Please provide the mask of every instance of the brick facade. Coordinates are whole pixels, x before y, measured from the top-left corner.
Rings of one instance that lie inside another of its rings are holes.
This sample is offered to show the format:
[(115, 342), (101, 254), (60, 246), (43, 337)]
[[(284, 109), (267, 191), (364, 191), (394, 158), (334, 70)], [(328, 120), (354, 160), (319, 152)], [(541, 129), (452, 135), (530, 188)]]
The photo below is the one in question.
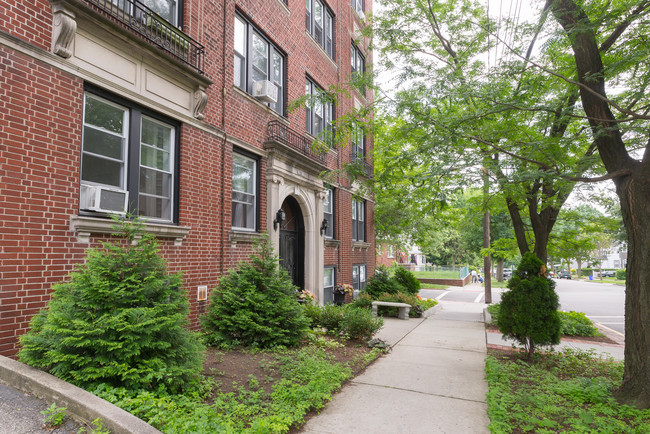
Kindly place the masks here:
[[(275, 213), (290, 195), (296, 199), (304, 220), (304, 287), (323, 299), (323, 266), (336, 266), (337, 283), (352, 283), (352, 266), (364, 264), (370, 276), (375, 268), (373, 197), (365, 197), (365, 241), (352, 241), (352, 197), (357, 188), (342, 177), (332, 184), (335, 191), (335, 238), (325, 241), (318, 231), (323, 218), (321, 169), (337, 169), (350, 159), (349, 147), (330, 149), (324, 164), (310, 160), (314, 157), (299, 155), (285, 143), (269, 141), (268, 122), (276, 121), (312, 142), (306, 131), (304, 107), (279, 115), (248, 93), (233, 85), (234, 19), (238, 13), (284, 55), (286, 102), (304, 96), (307, 77), (324, 89), (347, 80), (351, 72), (350, 51), (361, 21), (348, 0), (324, 0), (334, 15), (335, 59), (331, 59), (305, 28), (305, 1), (247, 0), (212, 2), (193, 0), (182, 1), (183, 31), (205, 48), (203, 74), (175, 58), (92, 4), (95, 0), (7, 0), (0, 6), (0, 64), (0, 312), (0, 355), (15, 356), (18, 337), (28, 329), (30, 318), (47, 304), (53, 283), (62, 282), (84, 258), (86, 249), (112, 237), (101, 228), (106, 215), (80, 210), (80, 198), (84, 97), (93, 88), (176, 122), (180, 139), (178, 148), (176, 221), (160, 224), (158, 241), (172, 271), (182, 271), (191, 306), (190, 321), (195, 328), (207, 302), (197, 300), (197, 287), (204, 286), (213, 291), (221, 275), (248, 258), (259, 235), (266, 233), (278, 248), (280, 231), (272, 229)], [(232, 229), (233, 152), (242, 152), (257, 158), (256, 227), (248, 233)], [(335, 117), (342, 116), (358, 104), (372, 103), (370, 91), (366, 97), (353, 90), (352, 97), (336, 101)], [(366, 41), (358, 45), (369, 65), (372, 59)], [(366, 153), (372, 149), (372, 137), (366, 137)]]

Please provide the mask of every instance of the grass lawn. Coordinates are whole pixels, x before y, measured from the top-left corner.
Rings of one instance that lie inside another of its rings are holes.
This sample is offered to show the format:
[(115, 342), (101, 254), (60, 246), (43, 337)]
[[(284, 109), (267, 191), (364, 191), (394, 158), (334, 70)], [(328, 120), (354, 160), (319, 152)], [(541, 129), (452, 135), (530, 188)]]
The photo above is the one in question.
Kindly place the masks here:
[(427, 283), (422, 283), (421, 281), (421, 289), (448, 289), (449, 287), (450, 286), (442, 285)]
[(590, 353), (569, 351), (561, 353), (536, 354), (529, 361), (523, 354), (507, 350), (489, 350), (486, 362), (486, 372), (489, 390), (487, 396), (490, 431), (498, 433), (521, 433), (525, 432), (544, 433), (569, 432), (630, 433), (650, 433), (650, 410), (642, 410), (618, 404), (610, 394), (622, 381), (623, 367), (622, 362), (601, 359)]
[(450, 270), (436, 270), (435, 273), (432, 271), (414, 271), (412, 272), (416, 277), (421, 278), (428, 278), (449, 279), (459, 279), (459, 271), (457, 270), (454, 271)]

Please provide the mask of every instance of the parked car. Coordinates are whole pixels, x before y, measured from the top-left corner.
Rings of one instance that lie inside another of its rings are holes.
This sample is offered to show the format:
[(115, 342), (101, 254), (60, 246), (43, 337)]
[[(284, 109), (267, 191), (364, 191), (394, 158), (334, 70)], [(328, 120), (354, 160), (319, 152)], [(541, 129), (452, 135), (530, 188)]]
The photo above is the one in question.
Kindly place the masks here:
[(601, 276), (604, 277), (615, 277), (616, 273), (614, 270), (605, 270), (601, 272)]
[(510, 278), (512, 275), (513, 269), (511, 268), (504, 268), (503, 271), (503, 278)]
[(563, 270), (561, 271), (559, 271), (557, 276), (558, 276), (559, 279), (567, 279), (571, 280), (572, 278), (571, 274), (569, 271)]

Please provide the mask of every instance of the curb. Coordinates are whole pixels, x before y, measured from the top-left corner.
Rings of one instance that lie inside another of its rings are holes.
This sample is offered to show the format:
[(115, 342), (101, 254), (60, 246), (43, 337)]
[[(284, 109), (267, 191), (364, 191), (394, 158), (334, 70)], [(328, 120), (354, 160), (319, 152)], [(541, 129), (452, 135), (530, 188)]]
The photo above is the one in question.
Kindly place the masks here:
[(142, 420), (120, 408), (82, 389), (37, 369), (6, 357), (0, 355), (0, 378), (9, 386), (34, 395), (50, 404), (55, 401), (58, 406), (66, 407), (70, 416), (79, 421), (88, 425), (97, 418), (101, 418), (105, 428), (109, 429), (113, 434), (152, 434), (161, 432)]
[(439, 301), (437, 305), (430, 308), (423, 312), (421, 318), (423, 318), (425, 319), (436, 313), (437, 311), (441, 309), (441, 305)]

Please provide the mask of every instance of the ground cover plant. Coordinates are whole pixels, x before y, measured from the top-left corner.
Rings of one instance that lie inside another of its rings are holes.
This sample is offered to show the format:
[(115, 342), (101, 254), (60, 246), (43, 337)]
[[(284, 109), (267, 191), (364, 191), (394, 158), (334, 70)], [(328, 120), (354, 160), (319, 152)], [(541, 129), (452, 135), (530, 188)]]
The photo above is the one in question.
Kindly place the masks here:
[(143, 232), (141, 223), (124, 219), (115, 229), (121, 236), (113, 241), (102, 243), (102, 247), (89, 249), (85, 262), (72, 273), (69, 281), (55, 285), (48, 307), (32, 318), (30, 331), (21, 338), (22, 348), (18, 354), (22, 362), (37, 367), (73, 384), (88, 389), (104, 384), (132, 389), (164, 389), (174, 393), (192, 384), (201, 372), (203, 347), (197, 336), (186, 327), (189, 304), (183, 288), (180, 274), (167, 273), (166, 263), (159, 254), (157, 244), (152, 236)]
[(539, 353), (530, 358), (525, 358), (518, 352), (489, 350), (486, 362), (486, 374), (489, 390), (487, 396), (490, 431), (498, 433), (520, 433), (524, 432), (545, 433), (569, 432), (634, 433), (650, 433), (650, 410), (640, 410), (630, 406), (620, 404), (612, 397), (612, 391), (622, 383), (623, 363), (596, 357), (593, 353), (569, 351), (558, 353)]

